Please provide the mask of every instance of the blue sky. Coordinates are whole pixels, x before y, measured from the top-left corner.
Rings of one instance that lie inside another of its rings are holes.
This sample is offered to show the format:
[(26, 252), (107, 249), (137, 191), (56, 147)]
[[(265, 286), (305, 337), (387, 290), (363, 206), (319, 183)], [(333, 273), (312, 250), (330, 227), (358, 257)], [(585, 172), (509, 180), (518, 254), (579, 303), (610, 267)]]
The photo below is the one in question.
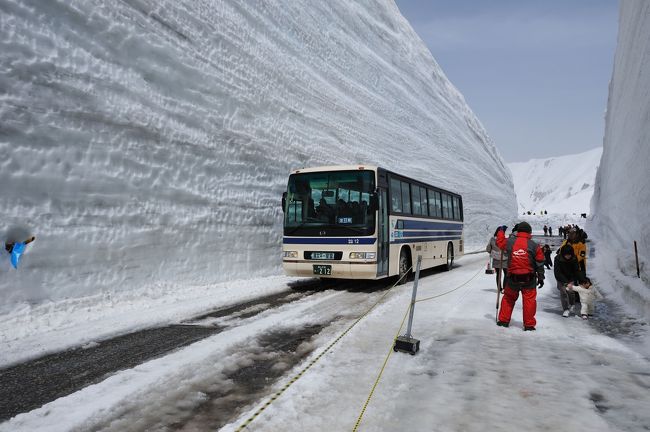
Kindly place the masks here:
[(449, 79), (461, 92), (486, 129), (507, 163), (579, 153), (602, 145), (609, 82), (612, 72), (618, 25), (618, 1), (612, 0), (395, 0), (400, 11), (425, 43)]

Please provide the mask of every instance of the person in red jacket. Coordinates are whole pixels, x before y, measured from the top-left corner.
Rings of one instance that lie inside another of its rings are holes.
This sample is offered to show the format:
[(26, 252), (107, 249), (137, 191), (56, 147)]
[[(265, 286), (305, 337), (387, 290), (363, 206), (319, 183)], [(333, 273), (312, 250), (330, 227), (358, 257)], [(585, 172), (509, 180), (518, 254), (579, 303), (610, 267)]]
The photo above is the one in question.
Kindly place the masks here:
[(516, 234), (506, 239), (504, 229), (498, 230), (496, 242), (498, 247), (504, 250), (508, 258), (508, 274), (505, 284), (504, 292), (498, 317), (497, 325), (508, 328), (514, 306), (519, 296), (519, 291), (522, 292), (524, 331), (535, 330), (536, 322), (535, 316), (536, 312), (536, 288), (538, 284), (541, 289), (544, 283), (544, 265), (545, 257), (541, 247), (531, 239), (531, 226), (526, 222), (520, 222), (516, 227)]

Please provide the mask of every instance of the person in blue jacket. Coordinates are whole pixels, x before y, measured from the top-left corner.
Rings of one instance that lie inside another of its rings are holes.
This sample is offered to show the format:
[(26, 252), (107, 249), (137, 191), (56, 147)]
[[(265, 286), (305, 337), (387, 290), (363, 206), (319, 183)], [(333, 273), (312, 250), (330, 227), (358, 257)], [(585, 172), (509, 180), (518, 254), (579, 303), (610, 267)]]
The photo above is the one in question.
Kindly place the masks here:
[(17, 269), (20, 259), (27, 245), (35, 240), (35, 235), (23, 242), (9, 242), (5, 243), (5, 249), (10, 255), (10, 260), (13, 267)]

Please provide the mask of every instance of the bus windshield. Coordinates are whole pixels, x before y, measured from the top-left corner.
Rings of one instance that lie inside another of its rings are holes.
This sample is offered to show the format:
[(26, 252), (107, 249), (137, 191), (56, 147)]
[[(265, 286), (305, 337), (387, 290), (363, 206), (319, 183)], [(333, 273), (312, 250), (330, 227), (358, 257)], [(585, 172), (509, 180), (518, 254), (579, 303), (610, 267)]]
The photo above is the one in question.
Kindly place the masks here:
[(284, 212), (285, 235), (318, 235), (324, 228), (328, 228), (326, 235), (369, 235), (374, 232), (375, 218), (375, 212), (370, 210), (371, 197), (375, 189), (373, 171), (333, 171), (295, 174), (290, 176), (288, 186)]

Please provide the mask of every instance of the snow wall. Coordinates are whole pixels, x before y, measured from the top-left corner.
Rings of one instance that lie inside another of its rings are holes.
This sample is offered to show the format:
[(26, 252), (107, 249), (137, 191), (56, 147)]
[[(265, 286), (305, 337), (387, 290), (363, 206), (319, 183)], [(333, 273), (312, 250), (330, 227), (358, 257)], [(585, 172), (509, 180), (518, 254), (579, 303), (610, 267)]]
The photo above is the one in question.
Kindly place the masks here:
[[(645, 309), (646, 316), (650, 318), (650, 296), (648, 270), (650, 255), (650, 231), (648, 224), (650, 203), (650, 2), (643, 0), (620, 1), (619, 33), (612, 78), (610, 82), (602, 159), (597, 173), (595, 190), (591, 205), (593, 217), (588, 227), (599, 238), (598, 247), (611, 253), (612, 262), (602, 264), (614, 266), (626, 276), (631, 276), (619, 284), (629, 291), (622, 295), (623, 299)], [(633, 243), (636, 239), (638, 247), (642, 280), (637, 278)]]
[(125, 0), (120, 2), (90, 1), (3, 0), (0, 4), (0, 168), (0, 219), (6, 240), (36, 235), (17, 271), (10, 267), (6, 253), (0, 263), (0, 310), (65, 299), (120, 294), (158, 296), (182, 286), (281, 274), (281, 197), (290, 169), (321, 165), (361, 163), (379, 165), (464, 194), (467, 244), (483, 246), (494, 226), (515, 218), (517, 207), (510, 173), (481, 125), (392, 1), (288, 1), (250, 2), (199, 0), (183, 1)]

